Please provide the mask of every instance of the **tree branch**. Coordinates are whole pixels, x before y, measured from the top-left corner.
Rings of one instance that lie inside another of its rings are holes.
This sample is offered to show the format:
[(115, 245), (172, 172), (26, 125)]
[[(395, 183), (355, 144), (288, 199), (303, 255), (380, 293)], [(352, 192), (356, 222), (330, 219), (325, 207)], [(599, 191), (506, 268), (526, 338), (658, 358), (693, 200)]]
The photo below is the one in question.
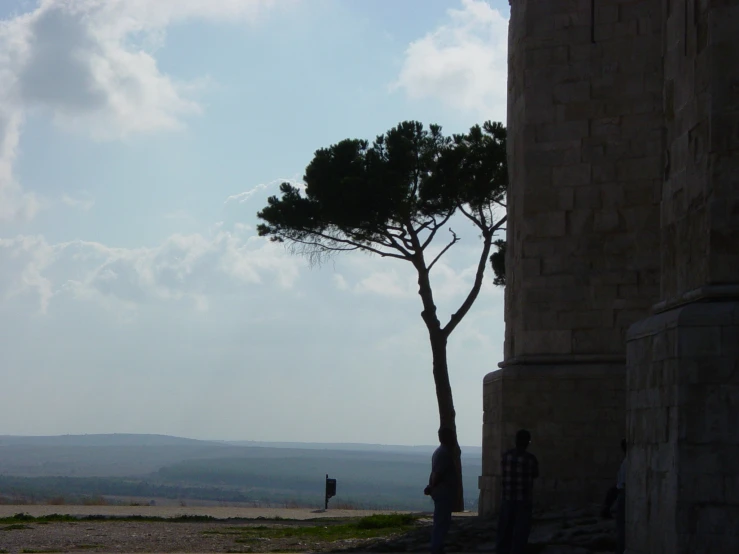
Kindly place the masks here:
[(450, 228), (449, 230), (453, 237), (449, 244), (447, 244), (445, 248), (436, 256), (428, 266), (428, 271), (430, 272), (435, 263), (457, 242), (460, 240), (454, 231)]
[[(480, 291), (486, 266), (490, 253), (494, 233), (486, 228), (483, 232), (484, 238), (484, 246), (479, 260), (474, 282), (472, 288), (463, 302), (458, 311), (452, 314), (449, 321), (442, 330), (443, 334), (448, 337), (469, 311), (477, 297)], [(500, 226), (501, 222), (497, 222), (496, 227)]]
[(482, 221), (478, 221), (476, 217), (469, 212), (459, 203), (458, 208), (463, 214), (466, 217), (471, 221), (478, 227), (483, 230), (487, 229), (487, 228)]
[(421, 249), (424, 249), (430, 244), (438, 230), (444, 225), (446, 224), (451, 217), (453, 213), (453, 211), (444, 217), (444, 218), (440, 223), (436, 223), (434, 219), (435, 224), (430, 233), (430, 234), (424, 242)]
[(489, 231), (493, 234), (496, 232), (500, 230), (506, 230), (506, 228), (502, 227), (505, 222), (506, 224), (507, 218), (507, 214), (506, 214), (494, 225), (489, 228)]
[(415, 254), (412, 260), (418, 275), (419, 295), (422, 301), (423, 309), (421, 316), (431, 334), (437, 333), (441, 332), (441, 326), (437, 314), (437, 309), (434, 302), (433, 293), (429, 278), (429, 269), (425, 266), (424, 251), (421, 247), (416, 230), (411, 226), (410, 221), (405, 223), (415, 247)]
[[(401, 236), (394, 235), (388, 232), (385, 232), (385, 236), (389, 239), (391, 243), (390, 247), (394, 248), (403, 254), (404, 258), (409, 260), (412, 256), (411, 252), (407, 250), (408, 247), (407, 240)], [(403, 242), (403, 247), (398, 243), (396, 239), (398, 239)]]
[(311, 236), (319, 237), (328, 241), (345, 245), (348, 247), (335, 247), (324, 244), (318, 240), (310, 241), (293, 237), (285, 237), (290, 240), (302, 244), (329, 251), (348, 251), (360, 249), (376, 254), (382, 257), (389, 257), (406, 260), (411, 258), (407, 255), (402, 253), (402, 249), (400, 254), (396, 254), (378, 249), (353, 240), (346, 239), (342, 239), (316, 231), (300, 229), (299, 231)]

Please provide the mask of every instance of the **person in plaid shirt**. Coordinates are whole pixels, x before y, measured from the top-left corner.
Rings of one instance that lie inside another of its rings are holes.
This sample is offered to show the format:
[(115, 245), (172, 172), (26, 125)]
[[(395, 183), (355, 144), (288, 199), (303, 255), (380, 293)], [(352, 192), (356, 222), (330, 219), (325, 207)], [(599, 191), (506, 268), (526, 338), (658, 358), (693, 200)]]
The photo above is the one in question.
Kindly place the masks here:
[(537, 458), (527, 450), (531, 442), (531, 434), (526, 430), (519, 430), (516, 435), (516, 447), (504, 453), (501, 460), (501, 501), (497, 539), (497, 554), (523, 554), (527, 544), (530, 531), (533, 505), (533, 481), (539, 476), (538, 462)]

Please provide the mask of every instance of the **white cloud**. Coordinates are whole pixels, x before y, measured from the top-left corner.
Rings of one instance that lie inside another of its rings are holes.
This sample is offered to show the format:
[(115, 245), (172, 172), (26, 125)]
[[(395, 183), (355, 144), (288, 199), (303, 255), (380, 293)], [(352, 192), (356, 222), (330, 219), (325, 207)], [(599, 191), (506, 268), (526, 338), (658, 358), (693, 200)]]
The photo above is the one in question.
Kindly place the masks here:
[(343, 291), (350, 289), (345, 278), (340, 273), (334, 273), (332, 277), (334, 283), (338, 290)]
[[(38, 198), (32, 193), (24, 192), (13, 173), (13, 164), (15, 160), (19, 141), (22, 116), (18, 111), (3, 109), (1, 96), (0, 98), (0, 222), (4, 221), (27, 220), (32, 218), (38, 210), (40, 204)], [(0, 70), (0, 80), (4, 74)]]
[(225, 199), (224, 204), (227, 204), (235, 202), (239, 204), (247, 203), (249, 200), (260, 192), (269, 190), (286, 182), (302, 190), (306, 185), (296, 177), (285, 179), (276, 179), (266, 183), (261, 183), (246, 191), (229, 196)]
[(360, 293), (367, 293), (396, 298), (405, 297), (410, 297), (413, 293), (413, 281), (408, 274), (401, 276), (397, 270), (391, 269), (392, 270), (378, 271), (374, 272), (359, 281), (354, 287), (354, 291)]
[(43, 237), (27, 236), (20, 236), (13, 239), (6, 239), (0, 238), (0, 293), (4, 292), (5, 298), (15, 296), (28, 291), (34, 292), (38, 295), (38, 299), (41, 311), (45, 312), (54, 293), (52, 282), (44, 275), (45, 271), (54, 261), (57, 255), (57, 249), (53, 246), (47, 244)]
[[(152, 52), (162, 42), (167, 27), (177, 21), (196, 18), (227, 22), (253, 21), (265, 11), (278, 5), (275, 0), (41, 0), (35, 10), (0, 22), (0, 144), (0, 221), (31, 218), (39, 208), (39, 199), (24, 191), (13, 175), (13, 165), (17, 152), (24, 115), (31, 110), (44, 113), (59, 125), (101, 140), (121, 139), (134, 134), (174, 130), (183, 127), (183, 117), (200, 113), (200, 105), (190, 96), (199, 83), (181, 83), (161, 71)], [(290, 6), (291, 1), (281, 1), (280, 7)]]
[(95, 205), (95, 201), (90, 198), (76, 198), (66, 194), (64, 194), (61, 199), (63, 204), (67, 205), (69, 207), (79, 209), (83, 211), (89, 211)]
[(199, 234), (173, 235), (155, 248), (116, 248), (90, 241), (78, 241), (50, 244), (42, 237), (19, 236), (13, 239), (0, 239), (0, 294), (6, 297), (29, 293), (37, 295), (40, 309), (45, 314), (54, 296), (67, 294), (80, 300), (91, 300), (115, 311), (134, 311), (136, 306), (150, 302), (191, 301), (197, 310), (207, 309), (209, 295), (239, 291), (241, 287), (275, 282), (282, 289), (292, 288), (299, 275), (300, 259), (291, 256), (280, 246), (261, 238), (244, 236), (239, 229), (229, 231), (221, 230), (208, 237)]
[(451, 9), (447, 12), (448, 20), (445, 24), (410, 44), (406, 51), (399, 77), (392, 87), (402, 89), (412, 99), (435, 98), (455, 109), (471, 113), (481, 118), (505, 121), (507, 84), (507, 19), (484, 0), (461, 0), (461, 9)]

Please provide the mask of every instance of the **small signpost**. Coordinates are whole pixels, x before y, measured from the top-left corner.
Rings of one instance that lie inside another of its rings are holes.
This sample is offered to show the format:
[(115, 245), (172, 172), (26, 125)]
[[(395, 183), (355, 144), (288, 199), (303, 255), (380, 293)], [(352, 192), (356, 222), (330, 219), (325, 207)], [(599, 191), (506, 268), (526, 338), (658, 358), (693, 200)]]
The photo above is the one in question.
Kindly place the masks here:
[(325, 509), (328, 510), (328, 505), (329, 499), (336, 495), (336, 479), (329, 479), (328, 473), (326, 474), (325, 497)]

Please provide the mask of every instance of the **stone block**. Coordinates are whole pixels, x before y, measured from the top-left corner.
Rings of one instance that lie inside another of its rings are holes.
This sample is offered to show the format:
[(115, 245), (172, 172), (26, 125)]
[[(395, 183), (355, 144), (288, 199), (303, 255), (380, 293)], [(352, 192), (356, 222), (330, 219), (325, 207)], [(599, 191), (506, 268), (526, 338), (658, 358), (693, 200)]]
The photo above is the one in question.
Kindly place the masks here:
[(546, 166), (535, 166), (537, 167), (532, 167), (526, 172), (525, 177), (528, 187), (529, 185), (532, 189), (545, 190), (552, 185), (552, 173), (550, 168)]
[(529, 49), (527, 52), (525, 69), (535, 69), (541, 67), (549, 67), (557, 65), (566, 65), (568, 61), (568, 46), (564, 45), (560, 46), (552, 46), (535, 49)]
[(612, 325), (612, 316), (608, 311), (598, 310), (573, 310), (557, 313), (556, 324), (563, 328), (575, 330), (581, 329), (608, 328)]
[(563, 141), (570, 141), (589, 136), (589, 125), (587, 120), (582, 121), (575, 121), (560, 123), (545, 123), (536, 126), (536, 141), (541, 143)]
[(624, 186), (621, 184), (616, 182), (615, 169), (615, 164), (608, 164), (607, 174), (608, 180), (606, 181), (604, 176), (602, 182), (595, 179), (595, 165), (593, 170), (594, 176), (594, 182), (601, 184), (602, 205), (613, 208), (617, 208), (625, 204), (625, 193)]
[(606, 117), (593, 120), (591, 126), (590, 136), (596, 137), (605, 136), (619, 136), (621, 133), (621, 128), (620, 117)]
[[(620, 118), (620, 126), (624, 134), (630, 136), (643, 136), (645, 131), (656, 129), (661, 129), (663, 125), (663, 119), (660, 112), (655, 111), (649, 113), (631, 114), (625, 115)], [(660, 152), (654, 153), (659, 154)]]
[(523, 208), (522, 213), (526, 215), (544, 213), (550, 213), (554, 211), (558, 208), (559, 200), (559, 191), (551, 188), (549, 189), (524, 191), (521, 203)]
[(554, 167), (552, 177), (554, 186), (576, 187), (590, 184), (591, 180), (591, 168), (590, 164), (581, 164), (568, 165), (560, 167)]
[(557, 85), (553, 88), (553, 97), (555, 103), (563, 104), (567, 104), (571, 102), (584, 102), (590, 100), (590, 84), (589, 80), (571, 83), (564, 83)]
[(595, 4), (595, 23), (599, 25), (613, 23), (619, 22), (619, 5), (613, 4), (609, 5), (599, 4)]
[(653, 156), (648, 157), (622, 160), (618, 165), (617, 170), (618, 179), (622, 181), (642, 181), (646, 179), (656, 179), (661, 176), (663, 169), (661, 161), (661, 157)]
[(527, 216), (524, 222), (524, 229), (526, 234), (542, 238), (559, 237), (566, 235), (566, 216), (564, 212), (556, 211), (547, 213), (538, 213)]
[[(739, 519), (739, 507), (719, 506), (709, 504), (705, 505), (695, 504), (693, 507), (696, 519), (696, 534), (703, 536), (707, 535), (726, 536), (726, 535), (739, 536), (739, 528), (736, 524)], [(729, 552), (722, 550), (715, 550), (711, 552)]]
[(572, 331), (568, 330), (548, 330), (546, 331), (530, 331), (526, 332), (526, 339), (520, 347), (520, 354), (566, 354), (572, 352)]
[(739, 360), (739, 326), (727, 326), (721, 328), (721, 358)]
[[(647, 180), (641, 181), (633, 181), (623, 185), (624, 197), (624, 207), (636, 205), (653, 205), (655, 202), (653, 181)], [(661, 182), (658, 188), (661, 196)], [(657, 217), (660, 215), (657, 209)]]
[(624, 220), (626, 228), (635, 233), (640, 234), (640, 230), (653, 228), (655, 221), (659, 219), (659, 210), (655, 204), (651, 203), (645, 205), (633, 206), (622, 208), (619, 211)]
[(618, 329), (576, 329), (572, 331), (571, 339), (573, 351), (582, 354), (619, 353), (622, 349), (622, 334)]
[(601, 201), (600, 187), (577, 187), (574, 192), (574, 206), (575, 210), (588, 209), (600, 209), (602, 204)]
[(596, 212), (594, 218), (593, 231), (597, 233), (610, 232), (617, 230), (620, 226), (620, 218), (618, 212), (614, 210), (610, 211), (604, 211)]
[(739, 504), (739, 475), (733, 475), (731, 476), (724, 476), (724, 495), (727, 500), (735, 504)]
[(682, 358), (720, 357), (721, 353), (721, 327), (681, 327), (678, 331), (678, 356)]
[(596, 184), (613, 183), (617, 180), (616, 166), (615, 163), (605, 163), (603, 164), (596, 164), (592, 166), (592, 182)]
[(559, 197), (557, 206), (560, 210), (567, 211), (574, 209), (574, 188), (569, 187), (563, 189), (559, 187), (558, 193)]

